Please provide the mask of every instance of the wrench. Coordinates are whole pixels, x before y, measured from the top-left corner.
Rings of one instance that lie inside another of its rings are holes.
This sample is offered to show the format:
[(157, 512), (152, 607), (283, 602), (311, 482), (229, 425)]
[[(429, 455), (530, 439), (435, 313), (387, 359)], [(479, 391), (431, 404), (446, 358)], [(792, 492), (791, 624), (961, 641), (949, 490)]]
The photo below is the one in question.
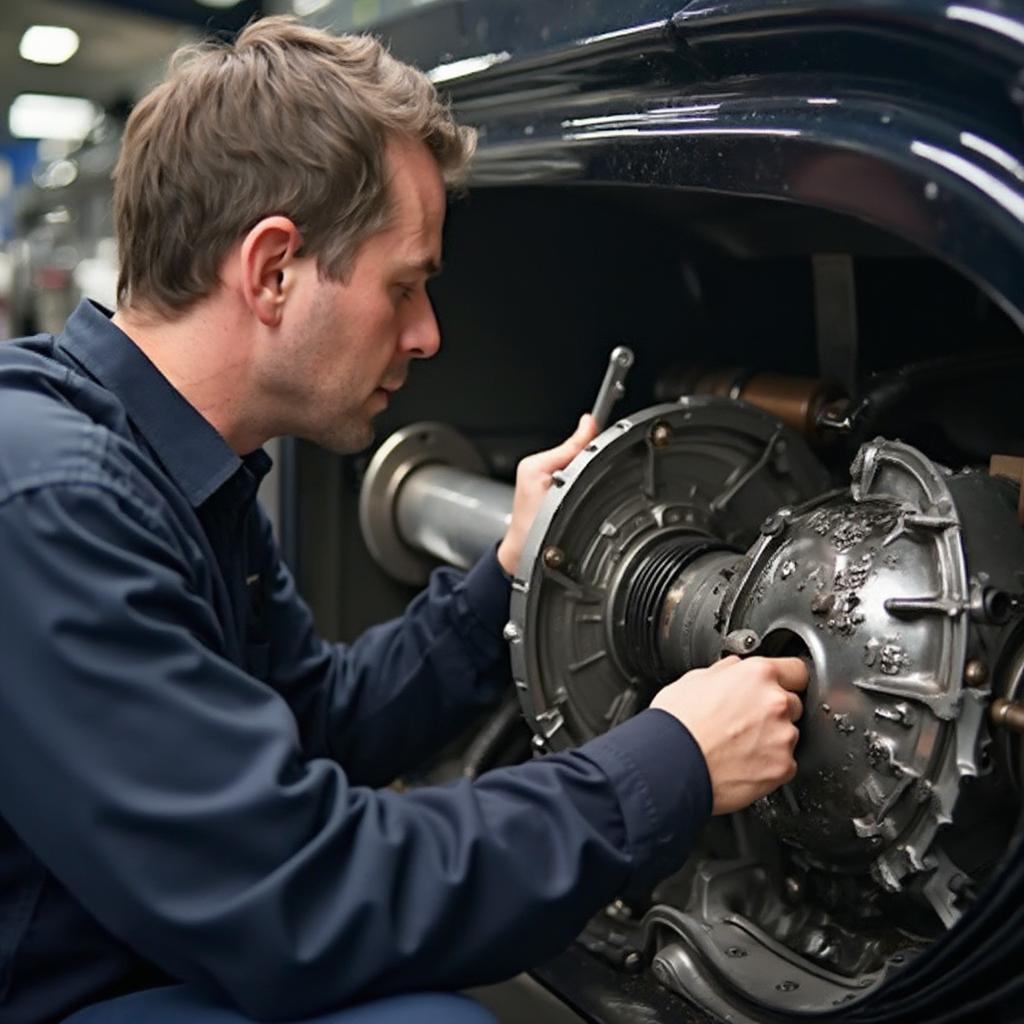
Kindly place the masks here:
[(592, 413), (599, 431), (604, 429), (613, 405), (622, 397), (625, 391), (624, 383), (626, 376), (634, 361), (634, 353), (628, 347), (618, 346), (611, 351), (607, 369), (593, 406)]

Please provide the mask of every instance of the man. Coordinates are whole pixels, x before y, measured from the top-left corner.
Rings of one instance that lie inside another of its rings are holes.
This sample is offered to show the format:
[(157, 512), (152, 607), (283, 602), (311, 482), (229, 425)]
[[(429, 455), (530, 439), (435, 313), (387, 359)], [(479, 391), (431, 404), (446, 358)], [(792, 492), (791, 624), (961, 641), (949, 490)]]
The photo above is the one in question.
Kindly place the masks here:
[(805, 669), (797, 659), (729, 659), (665, 687), (650, 709), (581, 748), (450, 786), (402, 794), (378, 788), (437, 748), (510, 684), (501, 628), (507, 615), (508, 581), (552, 472), (566, 465), (595, 432), (588, 416), (571, 439), (520, 464), (508, 536), (467, 575), (441, 570), (404, 616), (344, 648), (319, 640), (253, 496), (269, 462), (259, 446), (278, 434), (298, 435), (344, 453), (369, 444), (373, 420), (405, 380), (410, 361), (435, 354), (440, 337), (424, 284), (439, 266), (446, 182), (465, 168), (472, 135), (452, 122), (427, 80), (364, 38), (337, 38), (273, 17), (248, 27), (233, 46), (190, 50), (131, 115), (114, 180), (121, 268), (116, 316), (83, 302), (62, 333), (0, 347), (0, 746), (0, 1022), (57, 1021), (74, 1012), (76, 1024), (330, 1017), (331, 1021), (479, 1021), (485, 1012), (457, 996), (405, 996), (501, 979), (556, 952), (627, 883), (657, 880), (681, 865), (708, 813), (736, 810), (790, 778)]

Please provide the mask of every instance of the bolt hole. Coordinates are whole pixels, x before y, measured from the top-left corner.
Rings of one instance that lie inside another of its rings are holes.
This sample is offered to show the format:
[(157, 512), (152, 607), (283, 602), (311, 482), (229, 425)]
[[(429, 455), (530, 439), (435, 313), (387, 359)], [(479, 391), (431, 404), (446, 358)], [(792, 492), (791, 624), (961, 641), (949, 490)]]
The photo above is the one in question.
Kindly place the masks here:
[(983, 604), (985, 615), (989, 622), (999, 625), (1008, 621), (1011, 611), (1011, 604), (1009, 595), (1004, 591), (994, 588), (986, 588), (983, 594)]

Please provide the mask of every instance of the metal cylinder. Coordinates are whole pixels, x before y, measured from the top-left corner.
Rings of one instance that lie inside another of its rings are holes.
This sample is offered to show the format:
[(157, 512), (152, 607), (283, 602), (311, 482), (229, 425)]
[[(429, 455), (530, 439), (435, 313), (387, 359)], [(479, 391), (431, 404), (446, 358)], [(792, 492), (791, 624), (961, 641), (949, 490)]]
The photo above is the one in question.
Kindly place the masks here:
[(698, 367), (677, 367), (668, 372), (655, 386), (659, 398), (673, 399), (683, 394), (709, 394), (738, 399), (758, 407), (800, 432), (807, 440), (821, 441), (822, 419), (827, 407), (840, 396), (822, 379), (761, 372), (756, 373), (735, 367), (710, 370)]
[(485, 477), (486, 463), (474, 446), (453, 428), (436, 422), (417, 422), (402, 428), (383, 441), (367, 468), (360, 492), (359, 515), (364, 541), (377, 563), (392, 577), (414, 586), (424, 583), (438, 560), (466, 569), (505, 534), (510, 518), (514, 488)]
[(400, 486), (395, 501), (395, 517), (400, 537), (409, 546), (428, 553), (441, 561), (466, 569), (503, 537), (511, 519), (513, 487), (488, 478), (445, 465), (428, 464), (411, 471)]
[(721, 638), (713, 627), (720, 589), (719, 568), (734, 566), (740, 556), (727, 545), (712, 536), (685, 531), (665, 535), (626, 556), (611, 599), (622, 628), (617, 637), (620, 660), (651, 689), (647, 700), (664, 684), (691, 668), (710, 664), (721, 655)]
[(715, 547), (707, 546), (675, 579), (662, 604), (657, 641), (659, 656), (666, 669), (667, 679), (675, 678), (694, 668), (711, 664), (723, 655), (722, 639), (716, 620), (728, 579), (743, 557), (723, 543)]

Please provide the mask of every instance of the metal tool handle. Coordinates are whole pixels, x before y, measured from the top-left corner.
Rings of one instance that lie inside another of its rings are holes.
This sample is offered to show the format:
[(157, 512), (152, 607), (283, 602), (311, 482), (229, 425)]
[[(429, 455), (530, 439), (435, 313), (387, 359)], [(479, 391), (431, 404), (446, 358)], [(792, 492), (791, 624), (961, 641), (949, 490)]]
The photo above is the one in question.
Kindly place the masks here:
[(626, 376), (634, 361), (634, 354), (628, 347), (618, 346), (612, 350), (607, 369), (593, 406), (592, 413), (599, 431), (604, 429), (613, 406), (623, 395), (625, 391), (624, 383)]

